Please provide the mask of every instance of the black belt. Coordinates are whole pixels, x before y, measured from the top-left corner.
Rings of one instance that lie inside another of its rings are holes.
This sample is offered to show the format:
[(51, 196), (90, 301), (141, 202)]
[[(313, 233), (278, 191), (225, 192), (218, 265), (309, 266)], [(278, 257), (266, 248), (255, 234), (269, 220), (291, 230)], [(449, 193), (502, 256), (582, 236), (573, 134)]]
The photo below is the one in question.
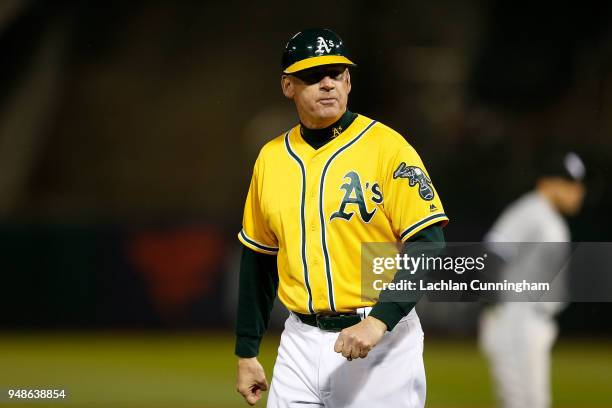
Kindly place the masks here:
[(316, 315), (308, 314), (302, 314), (293, 312), (302, 322), (308, 325), (320, 328), (321, 330), (330, 331), (339, 331), (352, 326), (358, 323), (362, 320), (360, 315), (355, 313), (351, 313), (327, 315), (315, 314)]

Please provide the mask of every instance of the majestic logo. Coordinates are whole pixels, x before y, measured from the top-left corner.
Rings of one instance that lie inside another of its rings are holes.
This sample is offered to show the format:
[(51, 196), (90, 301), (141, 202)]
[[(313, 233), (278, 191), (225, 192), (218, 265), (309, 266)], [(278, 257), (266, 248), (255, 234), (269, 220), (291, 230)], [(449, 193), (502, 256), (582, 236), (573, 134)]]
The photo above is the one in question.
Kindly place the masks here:
[(418, 184), (419, 188), (419, 194), (422, 199), (429, 201), (434, 198), (434, 191), (431, 185), (431, 180), (427, 176), (423, 170), (415, 166), (407, 166), (406, 163), (402, 162), (393, 174), (393, 179), (402, 178), (407, 178), (409, 182), (410, 188)]
[[(360, 217), (367, 224), (372, 218), (377, 210), (376, 208), (369, 212), (368, 212), (360, 179), (358, 173), (351, 171), (344, 176), (348, 181), (339, 188), (345, 191), (339, 210), (335, 212), (331, 215), (330, 220), (337, 218), (341, 218), (349, 221), (356, 212), (352, 211), (347, 214), (346, 209), (347, 205), (352, 204), (357, 205)], [(383, 196), (378, 183), (374, 183), (371, 187), (373, 195), (371, 199), (374, 203), (379, 204), (383, 202)], [(370, 188), (369, 182), (365, 184), (366, 191)]]
[(329, 54), (334, 46), (334, 44), (333, 40), (327, 40), (327, 41), (322, 37), (318, 36), (320, 37), (317, 37), (317, 49), (315, 50), (315, 54), (320, 55), (325, 54)]

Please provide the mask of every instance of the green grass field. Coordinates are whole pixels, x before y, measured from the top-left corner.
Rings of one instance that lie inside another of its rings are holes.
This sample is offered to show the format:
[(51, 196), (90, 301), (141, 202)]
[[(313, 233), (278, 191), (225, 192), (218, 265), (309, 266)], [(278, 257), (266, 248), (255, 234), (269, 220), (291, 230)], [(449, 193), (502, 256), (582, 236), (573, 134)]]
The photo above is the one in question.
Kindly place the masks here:
[[(31, 407), (123, 407), (222, 408), (247, 406), (234, 390), (235, 362), (232, 336), (224, 333), (206, 333), (171, 335), (131, 334), (5, 334), (0, 334), (0, 406)], [(486, 365), (473, 341), (445, 341), (426, 339), (425, 358), (428, 386), (428, 408), (474, 407), (494, 407)], [(555, 407), (612, 407), (612, 342), (596, 341), (561, 341), (554, 350), (553, 380)], [(66, 400), (47, 403), (10, 402), (6, 395), (9, 388), (47, 388), (66, 389), (68, 396)], [(260, 358), (270, 378), (278, 340), (277, 336), (270, 335), (265, 340)]]

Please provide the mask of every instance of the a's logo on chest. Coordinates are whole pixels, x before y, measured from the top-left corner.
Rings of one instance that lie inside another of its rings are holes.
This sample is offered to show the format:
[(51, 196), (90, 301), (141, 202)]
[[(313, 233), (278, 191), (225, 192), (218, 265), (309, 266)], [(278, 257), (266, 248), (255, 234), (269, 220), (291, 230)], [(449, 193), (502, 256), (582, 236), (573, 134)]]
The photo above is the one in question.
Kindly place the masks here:
[[(376, 204), (383, 203), (383, 197), (378, 183), (371, 184), (367, 183), (363, 189), (359, 175), (352, 170), (343, 177), (347, 182), (341, 185), (340, 189), (344, 190), (344, 196), (341, 202), (339, 209), (330, 216), (330, 220), (337, 218), (341, 218), (347, 221), (351, 219), (357, 210), (361, 219), (367, 223), (371, 220), (377, 210), (375, 207), (372, 211), (368, 211), (364, 194), (364, 190), (371, 195), (370, 200)], [(350, 206), (347, 213), (347, 206), (352, 205)]]

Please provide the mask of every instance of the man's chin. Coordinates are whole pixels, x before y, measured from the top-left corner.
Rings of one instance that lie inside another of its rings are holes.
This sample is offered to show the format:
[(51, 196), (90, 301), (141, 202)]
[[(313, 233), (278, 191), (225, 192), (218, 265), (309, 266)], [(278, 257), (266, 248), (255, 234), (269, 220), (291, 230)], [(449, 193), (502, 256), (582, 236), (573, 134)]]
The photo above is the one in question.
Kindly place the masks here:
[(318, 109), (317, 112), (318, 117), (322, 119), (330, 119), (337, 118), (341, 116), (343, 112), (336, 106), (329, 106), (331, 107), (326, 107)]

